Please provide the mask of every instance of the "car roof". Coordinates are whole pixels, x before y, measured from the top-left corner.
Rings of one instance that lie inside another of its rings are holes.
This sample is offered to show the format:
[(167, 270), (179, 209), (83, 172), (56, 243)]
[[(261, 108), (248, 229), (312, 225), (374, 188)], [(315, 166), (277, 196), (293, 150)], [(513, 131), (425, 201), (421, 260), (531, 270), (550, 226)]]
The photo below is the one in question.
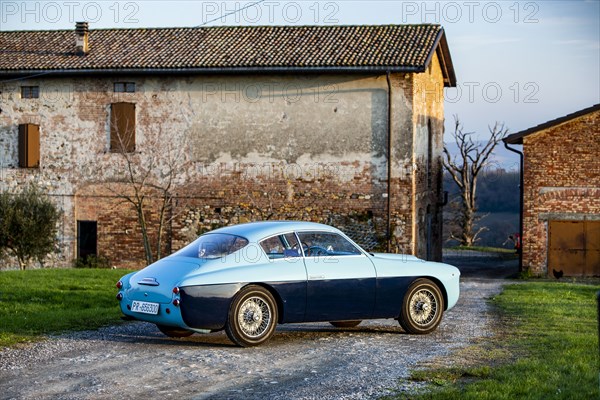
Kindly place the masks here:
[(323, 224), (311, 222), (297, 221), (264, 221), (260, 222), (254, 222), (224, 227), (206, 233), (223, 233), (236, 235), (244, 237), (252, 242), (259, 241), (267, 237), (292, 231), (299, 231), (314, 230), (340, 233), (339, 229)]

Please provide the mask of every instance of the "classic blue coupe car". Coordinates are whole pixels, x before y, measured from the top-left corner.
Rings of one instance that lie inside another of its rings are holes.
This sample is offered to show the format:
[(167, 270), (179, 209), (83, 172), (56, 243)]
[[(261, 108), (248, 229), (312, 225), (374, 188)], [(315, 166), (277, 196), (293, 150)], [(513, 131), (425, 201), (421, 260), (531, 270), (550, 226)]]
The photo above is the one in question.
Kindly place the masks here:
[(137, 272), (126, 275), (117, 283), (117, 298), (126, 317), (153, 323), (165, 334), (172, 337), (186, 337), (196, 332), (205, 333), (224, 329), (231, 340), (239, 346), (254, 346), (265, 342), (273, 335), (277, 324), (326, 321), (337, 327), (353, 327), (365, 319), (395, 318), (407, 333), (422, 334), (435, 330), (441, 320), (443, 312), (453, 307), (459, 298), (459, 269), (449, 265), (425, 261), (406, 255), (367, 253), (339, 230), (326, 225), (305, 222), (279, 221), (249, 223), (222, 228), (207, 233), (177, 252)]

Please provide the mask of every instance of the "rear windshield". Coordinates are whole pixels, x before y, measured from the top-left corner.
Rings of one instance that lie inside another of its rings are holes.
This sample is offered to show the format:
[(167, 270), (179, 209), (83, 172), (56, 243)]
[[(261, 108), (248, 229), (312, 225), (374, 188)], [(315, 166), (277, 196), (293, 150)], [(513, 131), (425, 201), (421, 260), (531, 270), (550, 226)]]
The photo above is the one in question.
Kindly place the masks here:
[(249, 243), (248, 240), (242, 237), (234, 235), (218, 233), (206, 234), (201, 236), (193, 242), (177, 252), (173, 255), (197, 258), (215, 259), (223, 257), (236, 251), (244, 247)]

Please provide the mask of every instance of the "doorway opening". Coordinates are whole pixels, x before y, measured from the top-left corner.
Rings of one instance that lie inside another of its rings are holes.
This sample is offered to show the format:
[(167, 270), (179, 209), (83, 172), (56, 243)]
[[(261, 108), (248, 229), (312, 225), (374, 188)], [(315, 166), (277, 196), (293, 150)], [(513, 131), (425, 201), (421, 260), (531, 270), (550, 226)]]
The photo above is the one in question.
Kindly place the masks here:
[(86, 262), (90, 256), (94, 257), (97, 256), (97, 221), (77, 221), (77, 258)]

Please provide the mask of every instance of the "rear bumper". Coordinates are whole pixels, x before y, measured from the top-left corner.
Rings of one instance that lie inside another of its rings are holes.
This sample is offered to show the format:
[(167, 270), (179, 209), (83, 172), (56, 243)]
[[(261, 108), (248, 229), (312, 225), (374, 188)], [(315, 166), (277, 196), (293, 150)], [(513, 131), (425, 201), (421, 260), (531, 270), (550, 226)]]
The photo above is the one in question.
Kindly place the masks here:
[[(179, 294), (174, 294), (165, 302), (166, 297), (164, 293), (160, 294), (151, 290), (141, 291), (131, 288), (127, 281), (124, 288), (119, 291), (121, 297), (120, 304), (121, 311), (127, 319), (133, 319), (158, 324), (177, 327), (190, 330), (219, 330), (225, 327), (232, 299), (243, 285), (238, 284), (205, 285), (181, 287)], [(158, 303), (159, 307), (156, 315), (142, 313), (132, 311), (132, 302), (137, 300)], [(173, 304), (175, 300), (179, 301), (178, 305)]]
[(136, 312), (131, 311), (131, 306), (133, 299), (130, 299), (124, 296), (120, 303), (121, 312), (124, 314), (124, 318), (138, 320), (163, 325), (179, 327), (186, 329), (190, 328), (184, 323), (180, 308), (171, 303), (159, 303), (158, 313), (155, 315)]

